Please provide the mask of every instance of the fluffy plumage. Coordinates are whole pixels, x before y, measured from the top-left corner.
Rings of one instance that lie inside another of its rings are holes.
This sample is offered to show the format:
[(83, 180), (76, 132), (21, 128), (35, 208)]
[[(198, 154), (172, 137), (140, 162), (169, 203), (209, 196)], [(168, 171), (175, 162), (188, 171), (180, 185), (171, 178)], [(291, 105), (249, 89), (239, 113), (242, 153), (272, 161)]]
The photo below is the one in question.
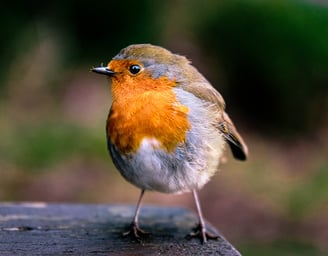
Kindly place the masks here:
[(114, 163), (124, 178), (142, 190), (131, 228), (126, 234), (131, 234), (137, 238), (146, 233), (139, 228), (138, 219), (141, 200), (145, 190), (152, 190), (169, 193), (193, 192), (199, 217), (198, 232), (192, 235), (199, 235), (204, 242), (209, 238), (216, 238), (207, 232), (196, 191), (204, 186), (216, 172), (226, 143), (228, 143), (235, 158), (242, 160), (246, 159), (248, 151), (245, 144), (225, 110), (225, 103), (221, 95), (191, 64), (185, 57), (172, 53), (166, 49), (148, 44), (130, 45), (120, 51), (106, 67), (93, 68), (94, 72), (107, 75), (111, 78), (113, 100), (106, 127), (108, 147)]

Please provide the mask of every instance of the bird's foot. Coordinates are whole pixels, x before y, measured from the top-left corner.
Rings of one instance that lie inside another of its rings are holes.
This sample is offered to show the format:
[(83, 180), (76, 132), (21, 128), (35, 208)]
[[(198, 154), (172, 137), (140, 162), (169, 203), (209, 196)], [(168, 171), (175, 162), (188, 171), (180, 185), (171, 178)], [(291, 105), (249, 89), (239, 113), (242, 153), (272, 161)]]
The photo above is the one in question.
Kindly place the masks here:
[(144, 231), (140, 228), (139, 227), (137, 223), (133, 223), (130, 225), (130, 229), (122, 234), (124, 237), (131, 236), (139, 241), (143, 237), (149, 236), (152, 233)]
[(200, 224), (198, 224), (189, 235), (190, 238), (200, 238), (202, 243), (206, 243), (209, 239), (213, 240), (217, 240), (219, 237), (219, 236), (209, 232), (206, 229), (206, 227), (204, 227)]

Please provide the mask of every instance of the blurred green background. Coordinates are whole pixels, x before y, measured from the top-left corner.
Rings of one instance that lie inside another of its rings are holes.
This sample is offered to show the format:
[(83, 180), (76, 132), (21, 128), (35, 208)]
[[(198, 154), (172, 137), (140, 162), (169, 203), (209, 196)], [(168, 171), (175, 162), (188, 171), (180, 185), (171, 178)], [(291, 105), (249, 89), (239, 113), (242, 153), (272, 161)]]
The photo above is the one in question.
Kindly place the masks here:
[[(250, 158), (246, 163), (234, 161), (227, 150), (227, 163), (220, 166), (221, 172), (199, 193), (205, 215), (244, 255), (328, 255), (328, 11), (327, 1), (255, 1), (176, 0), (166, 1), (67, 1), (34, 1), (1, 3), (0, 74), (0, 201), (34, 201), (100, 203), (136, 203), (138, 190), (123, 180), (115, 169), (107, 153), (105, 137), (105, 122), (110, 105), (110, 88), (105, 78), (89, 72), (90, 67), (105, 64), (122, 48), (132, 43), (154, 43), (187, 56), (224, 96), (228, 112), (249, 146)], [(173, 196), (147, 192), (144, 203), (189, 207), (195, 209), (191, 194)]]

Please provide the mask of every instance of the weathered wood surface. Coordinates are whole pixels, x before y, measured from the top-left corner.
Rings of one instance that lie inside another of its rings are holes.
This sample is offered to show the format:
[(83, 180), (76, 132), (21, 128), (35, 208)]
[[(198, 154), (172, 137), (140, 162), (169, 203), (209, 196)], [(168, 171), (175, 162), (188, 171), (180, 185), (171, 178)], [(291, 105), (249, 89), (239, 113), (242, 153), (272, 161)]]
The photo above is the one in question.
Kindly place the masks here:
[[(131, 220), (135, 207), (126, 205), (87, 205), (65, 204), (25, 203), (1, 203), (0, 208), (0, 255), (121, 255), (211, 255), (234, 256), (240, 255), (236, 249), (220, 235), (218, 241), (210, 241), (206, 244), (202, 245), (198, 239), (187, 239), (186, 236), (197, 223), (197, 218), (195, 214), (185, 209), (143, 206), (141, 210), (140, 221), (140, 226), (147, 231), (152, 231), (152, 235), (146, 238), (140, 243), (129, 237), (122, 237), (121, 233), (126, 230)], [(217, 232), (210, 224), (211, 231)]]

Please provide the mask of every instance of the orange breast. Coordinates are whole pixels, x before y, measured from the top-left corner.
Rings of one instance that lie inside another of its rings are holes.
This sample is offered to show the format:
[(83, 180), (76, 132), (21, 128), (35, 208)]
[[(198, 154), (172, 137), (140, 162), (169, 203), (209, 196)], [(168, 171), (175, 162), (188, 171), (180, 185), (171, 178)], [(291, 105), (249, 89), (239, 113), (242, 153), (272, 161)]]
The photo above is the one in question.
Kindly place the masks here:
[(124, 154), (136, 152), (144, 138), (154, 138), (159, 142), (159, 146), (168, 152), (172, 152), (180, 144), (184, 143), (186, 137), (186, 133), (190, 128), (190, 124), (187, 118), (188, 108), (178, 102), (172, 88), (176, 85), (174, 81), (170, 81), (165, 78), (153, 79), (145, 73), (135, 77), (130, 76), (113, 78), (112, 85), (113, 103), (108, 117), (107, 130), (108, 139)]

